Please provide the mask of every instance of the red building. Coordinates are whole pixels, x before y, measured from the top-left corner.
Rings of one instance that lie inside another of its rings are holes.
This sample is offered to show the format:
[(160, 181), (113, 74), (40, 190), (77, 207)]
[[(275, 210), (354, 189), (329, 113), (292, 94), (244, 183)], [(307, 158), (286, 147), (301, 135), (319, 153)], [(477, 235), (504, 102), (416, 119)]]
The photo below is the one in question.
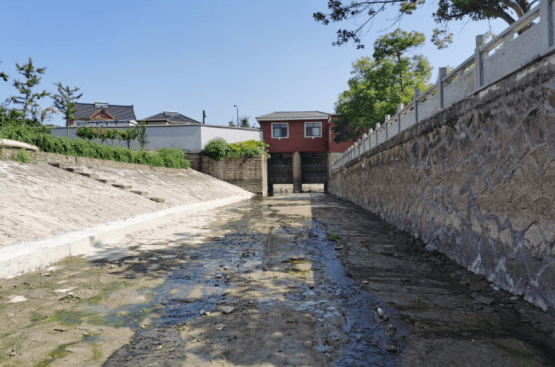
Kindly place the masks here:
[(263, 136), (265, 143), (269, 144), (269, 151), (271, 158), (268, 162), (268, 191), (270, 195), (273, 191), (273, 184), (286, 184), (293, 183), (293, 192), (302, 192), (302, 183), (323, 183), (327, 189), (328, 169), (338, 156), (348, 148), (354, 141), (338, 144), (333, 141), (334, 134), (331, 130), (334, 118), (338, 117), (338, 114), (330, 114), (317, 111), (301, 111), (297, 112), (276, 112), (256, 117), (263, 131)]

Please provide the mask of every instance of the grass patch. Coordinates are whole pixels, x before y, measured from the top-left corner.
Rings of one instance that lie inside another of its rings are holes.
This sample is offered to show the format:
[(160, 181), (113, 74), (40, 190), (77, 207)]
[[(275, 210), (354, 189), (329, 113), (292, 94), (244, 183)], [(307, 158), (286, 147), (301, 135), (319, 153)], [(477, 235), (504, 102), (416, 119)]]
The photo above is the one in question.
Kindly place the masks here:
[(341, 237), (341, 236), (337, 234), (332, 234), (327, 238), (331, 241), (337, 241), (342, 238)]
[(88, 312), (77, 311), (73, 310), (58, 310), (53, 317), (55, 321), (57, 321), (66, 326), (71, 326), (80, 324), (85, 321), (93, 325), (105, 325), (105, 320), (101, 315)]
[(90, 304), (91, 305), (98, 305), (102, 303), (107, 297), (111, 293), (123, 288), (129, 286), (130, 284), (126, 282), (114, 282), (109, 284), (101, 290), (99, 294), (87, 300), (86, 303)]
[(55, 349), (50, 352), (49, 353), (49, 357), (51, 358), (45, 359), (35, 364), (34, 367), (45, 367), (50, 366), (56, 359), (60, 359), (70, 354), (71, 353), (66, 350), (67, 347), (78, 343), (71, 343), (67, 344), (63, 344), (59, 346)]
[(93, 355), (92, 358), (93, 361), (101, 359), (103, 354), (99, 344), (94, 344), (92, 350)]

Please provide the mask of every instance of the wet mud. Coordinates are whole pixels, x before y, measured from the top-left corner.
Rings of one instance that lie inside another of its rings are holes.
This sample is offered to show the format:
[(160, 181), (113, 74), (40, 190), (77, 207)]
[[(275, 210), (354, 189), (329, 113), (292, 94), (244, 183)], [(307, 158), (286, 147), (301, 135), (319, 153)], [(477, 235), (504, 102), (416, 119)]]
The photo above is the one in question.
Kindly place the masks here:
[(421, 241), (393, 228), (376, 216), (350, 203), (324, 193), (282, 195), (235, 204), (123, 238), (89, 257), (67, 259), (49, 269), (0, 282), (0, 364), (7, 366), (350, 366), (555, 366), (555, 316), (493, 286), (481, 276), (470, 273), (439, 253), (427, 251)]

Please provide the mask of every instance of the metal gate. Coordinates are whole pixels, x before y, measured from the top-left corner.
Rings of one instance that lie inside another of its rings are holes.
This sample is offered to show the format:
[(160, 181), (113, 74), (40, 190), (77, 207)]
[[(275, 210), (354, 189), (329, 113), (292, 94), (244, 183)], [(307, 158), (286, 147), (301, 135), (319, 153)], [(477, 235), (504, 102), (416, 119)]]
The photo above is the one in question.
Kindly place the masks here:
[(268, 184), (293, 184), (292, 165), (292, 154), (272, 153), (271, 157), (268, 161)]
[(303, 152), (301, 156), (302, 184), (315, 183), (328, 183), (328, 172), (327, 153), (323, 153)]

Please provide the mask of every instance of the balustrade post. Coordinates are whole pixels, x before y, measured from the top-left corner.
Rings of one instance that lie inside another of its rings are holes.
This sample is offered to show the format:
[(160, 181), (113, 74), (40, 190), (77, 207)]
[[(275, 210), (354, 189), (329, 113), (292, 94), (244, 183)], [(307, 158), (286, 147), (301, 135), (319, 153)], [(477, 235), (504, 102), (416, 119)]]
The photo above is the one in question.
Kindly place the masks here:
[(418, 98), (419, 98), (421, 94), (421, 90), (417, 88), (415, 88), (414, 93), (414, 97), (413, 102), (414, 110), (415, 122), (414, 120), (415, 125), (419, 121), (418, 114)]
[(372, 139), (371, 139), (374, 133), (374, 131), (371, 127), (369, 130), (369, 136), (368, 140), (369, 144), (369, 149), (371, 149), (372, 145)]
[(439, 110), (442, 110), (444, 107), (444, 83), (443, 79), (446, 77), (447, 73), (447, 68), (445, 67), (440, 67), (439, 69), (437, 86), (438, 90), (439, 104)]
[(398, 135), (401, 131), (401, 112), (404, 107), (404, 105), (405, 104), (402, 103), (398, 104), (397, 114), (398, 130)]
[(484, 58), (480, 48), (486, 44), (486, 37), (487, 36), (483, 35), (476, 36), (475, 60), (475, 90), (480, 89), (484, 82), (483, 71), (483, 60)]
[(554, 46), (553, 25), (553, 20), (554, 16), (553, 11), (553, 4), (551, 0), (540, 0), (540, 39), (542, 46), (542, 53), (546, 52), (550, 48)]
[(378, 142), (378, 138), (379, 132), (378, 132), (380, 127), (380, 123), (376, 123), (375, 133), (376, 137), (376, 147), (379, 143)]
[(365, 133), (364, 133), (362, 138), (363, 144), (363, 152), (367, 151), (367, 146), (366, 148), (368, 141), (368, 135)]

